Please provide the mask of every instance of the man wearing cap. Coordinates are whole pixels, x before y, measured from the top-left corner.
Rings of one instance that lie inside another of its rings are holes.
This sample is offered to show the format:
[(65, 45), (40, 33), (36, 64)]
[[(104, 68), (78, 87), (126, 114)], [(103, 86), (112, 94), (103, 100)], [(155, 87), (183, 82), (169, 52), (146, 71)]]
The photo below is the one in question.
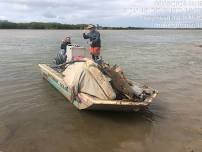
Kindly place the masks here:
[(100, 52), (101, 46), (100, 33), (97, 31), (95, 26), (91, 24), (86, 28), (90, 31), (87, 34), (86, 31), (83, 33), (83, 38), (85, 39), (89, 39), (90, 41), (90, 48), (89, 50), (92, 56), (93, 60), (95, 60), (99, 59)]

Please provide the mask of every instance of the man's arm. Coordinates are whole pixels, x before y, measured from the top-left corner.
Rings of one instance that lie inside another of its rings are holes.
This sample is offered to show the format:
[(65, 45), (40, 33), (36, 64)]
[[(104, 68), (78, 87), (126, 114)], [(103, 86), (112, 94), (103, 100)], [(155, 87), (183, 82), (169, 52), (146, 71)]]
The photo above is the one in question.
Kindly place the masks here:
[(85, 33), (83, 33), (83, 38), (85, 39), (89, 39), (89, 35)]

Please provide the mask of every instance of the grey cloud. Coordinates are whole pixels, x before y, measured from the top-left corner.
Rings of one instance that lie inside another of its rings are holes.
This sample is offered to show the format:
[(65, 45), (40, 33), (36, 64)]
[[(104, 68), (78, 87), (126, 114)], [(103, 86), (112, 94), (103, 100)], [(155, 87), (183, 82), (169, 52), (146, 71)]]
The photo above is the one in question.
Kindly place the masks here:
[(48, 18), (56, 18), (58, 17), (50, 12), (45, 12), (43, 15), (43, 17)]
[(59, 6), (62, 4), (58, 3), (56, 2), (58, 1), (48, 1), (32, 0), (2, 0), (0, 3), (12, 4), (23, 5), (30, 7), (45, 7), (43, 8), (48, 7), (52, 7)]

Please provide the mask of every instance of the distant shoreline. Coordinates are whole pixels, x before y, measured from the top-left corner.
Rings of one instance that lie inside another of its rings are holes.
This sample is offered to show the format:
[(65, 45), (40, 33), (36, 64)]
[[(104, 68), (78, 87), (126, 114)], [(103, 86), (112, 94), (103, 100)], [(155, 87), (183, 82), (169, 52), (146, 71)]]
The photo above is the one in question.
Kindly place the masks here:
[[(18, 23), (6, 21), (1, 21), (0, 19), (0, 29), (25, 29), (42, 30), (82, 30), (88, 25), (86, 24), (70, 24), (52, 23), (38, 22), (22, 23)], [(202, 28), (160, 28), (142, 27), (106, 27), (97, 25), (97, 28), (100, 30), (202, 30)]]

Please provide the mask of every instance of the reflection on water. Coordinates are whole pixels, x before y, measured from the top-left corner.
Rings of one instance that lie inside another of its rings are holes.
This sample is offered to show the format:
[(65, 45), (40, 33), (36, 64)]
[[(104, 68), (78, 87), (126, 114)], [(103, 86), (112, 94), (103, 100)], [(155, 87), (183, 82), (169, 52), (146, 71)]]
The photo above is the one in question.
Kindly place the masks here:
[(202, 107), (201, 103), (202, 81), (202, 58), (200, 45), (202, 37), (202, 31), (160, 31), (156, 30), (130, 31), (101, 31), (102, 37), (102, 54), (104, 59), (111, 64), (119, 63), (126, 72), (128, 77), (139, 82), (143, 82), (159, 90), (160, 94), (152, 105), (146, 110), (135, 113), (105, 112), (101, 112), (79, 111), (72, 105), (59, 93), (41, 77), (37, 64), (40, 63), (51, 63), (53, 58), (57, 52), (60, 44), (60, 40), (67, 34), (71, 34), (74, 42), (86, 46), (87, 45), (80, 35), (82, 31), (38, 30), (0, 30), (0, 127), (0, 151), (11, 152), (21, 152), (82, 151), (86, 152), (93, 151), (112, 151), (116, 152), (131, 151), (145, 152), (149, 151), (153, 152), (172, 151), (201, 151), (202, 147)]

